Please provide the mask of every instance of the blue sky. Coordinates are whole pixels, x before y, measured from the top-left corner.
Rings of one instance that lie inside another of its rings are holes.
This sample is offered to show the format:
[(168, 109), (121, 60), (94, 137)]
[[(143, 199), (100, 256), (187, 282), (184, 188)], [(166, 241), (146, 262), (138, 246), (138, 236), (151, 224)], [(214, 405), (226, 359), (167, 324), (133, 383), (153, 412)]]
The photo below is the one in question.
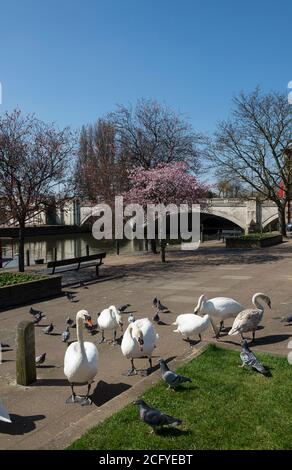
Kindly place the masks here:
[(117, 103), (135, 102), (139, 97), (154, 98), (185, 114), (197, 130), (211, 132), (219, 119), (227, 117), (230, 107), (232, 96), (242, 90), (250, 90), (259, 84), (265, 90), (276, 89), (286, 93), (288, 81), (292, 79), (292, 43), (291, 36), (292, 2), (288, 0), (247, 0), (243, 1), (219, 0), (1, 0), (0, 11), (0, 79), (3, 90), (3, 100), (0, 112), (18, 106), (26, 112), (35, 112), (41, 119), (75, 127), (94, 121), (114, 109)]

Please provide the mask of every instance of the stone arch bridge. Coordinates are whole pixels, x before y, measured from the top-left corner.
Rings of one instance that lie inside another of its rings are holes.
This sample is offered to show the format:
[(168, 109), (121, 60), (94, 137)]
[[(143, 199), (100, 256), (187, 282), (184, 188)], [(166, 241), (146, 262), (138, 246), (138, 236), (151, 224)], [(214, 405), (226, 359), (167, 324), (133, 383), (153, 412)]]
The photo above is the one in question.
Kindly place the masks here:
[[(262, 227), (263, 230), (271, 223), (278, 219), (278, 215), (277, 206), (271, 201), (266, 201), (261, 203), (254, 199), (245, 200), (237, 198), (215, 198), (202, 201), (202, 210), (201, 212), (207, 215), (213, 215), (229, 221), (235, 224), (247, 233), (251, 227)], [(94, 215), (94, 206), (82, 205), (82, 202), (79, 206), (79, 212), (78, 221), (80, 225), (86, 224)]]

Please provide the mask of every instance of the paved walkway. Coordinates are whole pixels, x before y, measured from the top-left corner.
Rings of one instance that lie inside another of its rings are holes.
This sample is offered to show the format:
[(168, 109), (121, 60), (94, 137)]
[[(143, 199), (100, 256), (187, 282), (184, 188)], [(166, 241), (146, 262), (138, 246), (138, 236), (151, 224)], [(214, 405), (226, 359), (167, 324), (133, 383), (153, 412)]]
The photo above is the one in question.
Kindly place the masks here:
[[(136, 317), (153, 316), (152, 299), (157, 294), (172, 312), (161, 316), (166, 325), (156, 326), (160, 337), (155, 354), (154, 365), (160, 356), (167, 358), (181, 356), (188, 351), (188, 346), (179, 335), (173, 333), (172, 323), (178, 314), (192, 311), (199, 296), (204, 293), (209, 297), (221, 295), (232, 297), (249, 307), (253, 293), (261, 291), (267, 293), (272, 299), (272, 310), (266, 310), (262, 326), (258, 331), (254, 350), (264, 350), (286, 355), (288, 341), (292, 333), (292, 327), (278, 321), (280, 316), (292, 313), (292, 241), (265, 250), (227, 251), (220, 242), (209, 242), (203, 245), (195, 253), (183, 252), (171, 252), (165, 265), (160, 264), (158, 256), (148, 255), (114, 256), (108, 257), (103, 268), (104, 274), (124, 276), (102, 282), (88, 284), (88, 289), (80, 288), (73, 289), (79, 302), (71, 303), (64, 296), (35, 304), (35, 308), (39, 308), (47, 315), (43, 325), (52, 321), (55, 326), (54, 335), (44, 336), (40, 328), (36, 326), (36, 346), (37, 354), (47, 351), (47, 360), (43, 367), (38, 367), (38, 381), (31, 387), (22, 387), (15, 385), (15, 352), (14, 348), (15, 326), (19, 321), (30, 318), (28, 312), (30, 306), (0, 312), (0, 340), (11, 345), (11, 350), (3, 352), (3, 362), (0, 366), (0, 396), (11, 413), (13, 424), (9, 425), (0, 422), (0, 449), (33, 449), (42, 447), (59, 433), (115, 397), (123, 403), (122, 393), (142, 380), (140, 376), (128, 377), (121, 374), (128, 369), (129, 363), (122, 355), (119, 346), (99, 345), (100, 359), (100, 368), (96, 381), (92, 408), (64, 404), (71, 391), (63, 374), (63, 359), (66, 347), (61, 341), (60, 335), (64, 329), (65, 319), (69, 314), (72, 318), (80, 308), (88, 309), (94, 320), (98, 311), (111, 304), (131, 303)], [(222, 336), (220, 343), (239, 344), (239, 337)], [(211, 329), (204, 336), (205, 341), (214, 341)], [(99, 335), (91, 337), (86, 333), (87, 339), (96, 343), (99, 339)], [(136, 363), (143, 369), (148, 363), (142, 359)], [(71, 330), (73, 340), (76, 333)]]

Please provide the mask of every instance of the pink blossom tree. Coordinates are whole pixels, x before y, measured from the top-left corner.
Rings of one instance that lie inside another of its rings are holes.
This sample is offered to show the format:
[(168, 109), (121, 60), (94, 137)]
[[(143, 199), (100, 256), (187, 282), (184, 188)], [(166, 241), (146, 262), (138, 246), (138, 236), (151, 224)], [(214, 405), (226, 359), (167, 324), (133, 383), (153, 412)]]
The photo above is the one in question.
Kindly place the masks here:
[[(141, 167), (130, 172), (129, 178), (131, 187), (129, 191), (123, 194), (125, 203), (136, 203), (142, 205), (145, 209), (148, 204), (163, 204), (166, 206), (169, 204), (195, 204), (204, 196), (208, 190), (208, 186), (198, 181), (196, 177), (188, 172), (188, 165), (183, 162), (175, 162), (177, 163), (158, 164), (155, 168), (147, 170)], [(165, 263), (165, 257), (166, 239), (160, 239), (161, 251), (161, 260)], [(156, 247), (155, 240), (152, 240), (152, 250), (156, 253)]]

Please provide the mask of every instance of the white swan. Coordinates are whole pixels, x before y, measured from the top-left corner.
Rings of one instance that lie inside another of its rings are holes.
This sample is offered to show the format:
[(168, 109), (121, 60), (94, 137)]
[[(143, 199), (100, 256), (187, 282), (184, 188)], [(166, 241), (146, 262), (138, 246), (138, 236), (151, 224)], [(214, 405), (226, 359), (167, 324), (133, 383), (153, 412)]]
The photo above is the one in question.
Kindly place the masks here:
[[(92, 326), (91, 318), (86, 310), (81, 310), (76, 314), (77, 341), (70, 344), (66, 351), (64, 359), (64, 373), (68, 380), (72, 391), (72, 396), (67, 399), (66, 403), (70, 403), (81, 402), (82, 405), (92, 404), (89, 395), (92, 382), (98, 371), (98, 351), (95, 345), (91, 342), (83, 342), (83, 323), (85, 322)], [(83, 399), (75, 394), (74, 389), (74, 385), (83, 385), (88, 384), (87, 394)]]
[(233, 335), (240, 334), (243, 340), (243, 333), (246, 332), (252, 331), (252, 339), (254, 342), (255, 336), (255, 332), (259, 324), (262, 319), (264, 312), (264, 306), (259, 303), (258, 300), (259, 299), (263, 300), (271, 309), (271, 301), (269, 297), (265, 294), (261, 293), (255, 293), (252, 299), (252, 302), (255, 308), (246, 309), (240, 312), (235, 319), (232, 327), (228, 334)]
[[(201, 341), (201, 333), (207, 329), (211, 323), (211, 318), (207, 314), (202, 317), (193, 313), (185, 313), (187, 314), (182, 314), (177, 317), (175, 322), (171, 324), (178, 326), (177, 329), (173, 331), (176, 332), (181, 333), (189, 342), (191, 337), (198, 335)], [(191, 341), (190, 344), (191, 347)]]
[(121, 345), (122, 354), (129, 359), (131, 359), (131, 369), (129, 370), (127, 375), (134, 375), (137, 373), (134, 364), (134, 359), (146, 356), (149, 360), (150, 370), (152, 369), (152, 353), (155, 347), (156, 341), (158, 339), (158, 335), (155, 332), (154, 326), (148, 318), (140, 319), (130, 323), (124, 334)]
[(216, 297), (211, 299), (207, 299), (204, 295), (201, 295), (195, 308), (194, 311), (195, 314), (201, 313), (203, 314), (207, 314), (214, 319), (218, 319), (220, 322), (220, 327), (218, 332), (216, 328), (214, 329), (213, 322), (212, 324), (214, 331), (217, 337), (218, 337), (221, 331), (224, 326), (224, 320), (229, 318), (233, 318), (240, 312), (245, 308), (235, 300), (231, 298), (221, 297)]
[(0, 421), (7, 422), (5, 423), (10, 423), (12, 422), (8, 412), (5, 407), (1, 400), (0, 401)]
[(119, 326), (121, 327), (121, 331), (123, 332), (123, 326), (122, 317), (119, 310), (114, 306), (110, 306), (109, 308), (105, 309), (98, 315), (97, 320), (97, 324), (100, 329), (101, 329), (102, 334), (102, 338), (100, 342), (101, 343), (105, 341), (104, 331), (107, 330), (114, 331), (113, 343), (116, 343), (116, 331)]

